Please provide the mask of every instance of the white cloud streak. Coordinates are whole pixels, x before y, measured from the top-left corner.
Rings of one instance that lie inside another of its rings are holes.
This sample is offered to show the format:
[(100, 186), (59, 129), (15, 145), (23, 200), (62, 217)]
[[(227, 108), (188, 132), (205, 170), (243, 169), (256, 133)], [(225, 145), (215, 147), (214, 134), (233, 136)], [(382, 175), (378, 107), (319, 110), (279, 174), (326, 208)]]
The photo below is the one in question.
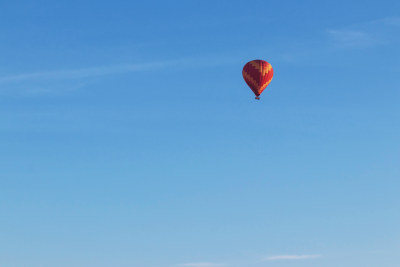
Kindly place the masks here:
[(226, 266), (226, 264), (217, 263), (205, 262), (199, 262), (195, 263), (189, 263), (179, 264), (179, 266), (190, 267), (211, 267)]
[(368, 33), (363, 31), (357, 30), (327, 30), (328, 33), (334, 41), (336, 43), (345, 46), (355, 46), (370, 45), (375, 43), (377, 41)]
[(285, 260), (304, 260), (321, 258), (323, 256), (321, 255), (315, 254), (312, 254), (308, 255), (281, 255), (271, 256), (264, 259), (264, 261), (268, 261)]
[(198, 67), (213, 66), (232, 63), (232, 60), (220, 58), (221, 59), (210, 59), (204, 58), (200, 59), (190, 58), (185, 59), (166, 61), (132, 64), (126, 64), (106, 66), (97, 67), (81, 68), (65, 70), (57, 70), (33, 72), (18, 74), (11, 74), (3, 76), (0, 76), (0, 83), (13, 83), (29, 81), (58, 80), (67, 80), (109, 75), (113, 74), (156, 70), (170, 68), (177, 68)]
[(357, 24), (349, 25), (345, 27), (338, 29), (329, 29), (326, 31), (333, 43), (339, 46), (346, 47), (361, 47), (372, 46), (391, 43), (395, 40), (397, 35), (398, 37), (398, 32), (400, 24), (400, 17), (386, 17), (388, 18), (379, 19)]
[(373, 23), (384, 24), (397, 27), (400, 27), (400, 17), (388, 17), (386, 18), (374, 21), (373, 22)]
[(36, 80), (44, 80), (67, 79), (75, 79), (91, 77), (96, 76), (108, 75), (118, 73), (145, 71), (166, 67), (180, 63), (177, 61), (167, 61), (163, 62), (158, 62), (138, 64), (132, 64), (118, 65), (98, 67), (84, 68), (65, 70), (47, 71), (26, 73), (20, 74), (9, 75), (0, 77), (0, 83), (15, 82), (29, 81)]

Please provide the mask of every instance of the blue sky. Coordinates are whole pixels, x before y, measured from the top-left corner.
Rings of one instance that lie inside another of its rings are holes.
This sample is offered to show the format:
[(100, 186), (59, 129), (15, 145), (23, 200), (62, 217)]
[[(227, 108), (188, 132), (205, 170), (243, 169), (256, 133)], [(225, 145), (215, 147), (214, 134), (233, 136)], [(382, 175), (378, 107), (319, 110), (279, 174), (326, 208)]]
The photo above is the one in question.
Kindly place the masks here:
[[(293, 266), (356, 267), (398, 267), (400, 244), (399, 182), (400, 172), (400, 91), (400, 1), (142, 1), (4, 1), (0, 6), (0, 265), (10, 267), (219, 267), (289, 267)], [(251, 59), (265, 59), (274, 66), (275, 78), (257, 102), (242, 78), (242, 66)]]

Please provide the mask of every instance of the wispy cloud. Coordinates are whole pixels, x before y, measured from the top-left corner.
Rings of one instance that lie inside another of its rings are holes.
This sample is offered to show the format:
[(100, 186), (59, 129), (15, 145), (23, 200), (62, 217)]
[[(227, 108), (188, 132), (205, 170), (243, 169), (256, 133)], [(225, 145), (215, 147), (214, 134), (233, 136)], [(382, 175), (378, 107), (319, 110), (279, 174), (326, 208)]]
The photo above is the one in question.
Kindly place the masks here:
[(337, 44), (343, 46), (351, 47), (358, 46), (368, 46), (376, 43), (378, 41), (369, 33), (364, 31), (358, 30), (353, 30), (344, 29), (340, 30), (329, 30), (327, 31), (330, 36), (336, 45)]
[(387, 24), (385, 25), (400, 27), (400, 17), (389, 17), (381, 19), (373, 21), (372, 22), (372, 23), (381, 24)]
[(24, 73), (0, 74), (0, 94), (38, 95), (45, 94), (62, 94), (80, 89), (86, 85), (94, 82), (96, 78), (117, 74), (158, 71), (175, 69), (177, 70), (210, 67), (236, 63), (237, 59), (218, 57), (209, 58), (205, 57), (201, 58), (187, 58), (165, 61), (158, 61), (143, 63), (96, 66), (84, 68), (67, 69), (34, 71)]
[(271, 256), (264, 259), (264, 261), (268, 261), (285, 260), (304, 260), (321, 258), (322, 256), (323, 255), (315, 254), (311, 254), (307, 255), (281, 255)]
[(228, 265), (219, 263), (205, 262), (198, 262), (196, 263), (189, 263), (179, 264), (179, 266), (192, 267), (215, 267), (222, 266), (226, 266)]
[(342, 28), (336, 29), (327, 29), (327, 33), (331, 40), (336, 46), (349, 47), (361, 47), (372, 46), (391, 43), (398, 34), (393, 33), (398, 33), (400, 25), (400, 17), (389, 17), (365, 22), (346, 26)]
[(0, 83), (12, 82), (16, 82), (38, 80), (44, 80), (67, 79), (76, 79), (97, 76), (108, 75), (118, 73), (132, 72), (143, 71), (151, 70), (169, 66), (180, 63), (177, 61), (166, 61), (164, 62), (157, 62), (138, 64), (131, 64), (117, 65), (97, 67), (83, 68), (64, 70), (44, 71), (27, 73), (7, 75), (5, 76), (0, 76)]
[(171, 68), (203, 67), (233, 63), (232, 60), (224, 58), (215, 59), (215, 58), (210, 59), (204, 58), (200, 59), (192, 58), (185, 58), (187, 59), (182, 59), (166, 61), (150, 62), (146, 63), (114, 65), (95, 67), (81, 68), (62, 70), (41, 71), (25, 73), (11, 74), (0, 76), (0, 83), (22, 82), (27, 81), (59, 80), (66, 79), (76, 79), (108, 75), (120, 73), (124, 73), (146, 71), (150, 71)]

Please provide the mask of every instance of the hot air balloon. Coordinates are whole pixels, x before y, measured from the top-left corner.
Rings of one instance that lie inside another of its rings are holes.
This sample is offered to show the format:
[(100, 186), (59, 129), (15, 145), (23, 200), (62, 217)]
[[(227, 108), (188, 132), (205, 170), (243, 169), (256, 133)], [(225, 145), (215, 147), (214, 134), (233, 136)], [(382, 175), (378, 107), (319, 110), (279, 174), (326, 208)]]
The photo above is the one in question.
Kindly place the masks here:
[(245, 81), (250, 88), (254, 93), (256, 95), (255, 99), (260, 100), (260, 95), (269, 84), (271, 82), (273, 75), (273, 69), (271, 65), (267, 62), (263, 60), (254, 60), (245, 64), (243, 68), (242, 74)]

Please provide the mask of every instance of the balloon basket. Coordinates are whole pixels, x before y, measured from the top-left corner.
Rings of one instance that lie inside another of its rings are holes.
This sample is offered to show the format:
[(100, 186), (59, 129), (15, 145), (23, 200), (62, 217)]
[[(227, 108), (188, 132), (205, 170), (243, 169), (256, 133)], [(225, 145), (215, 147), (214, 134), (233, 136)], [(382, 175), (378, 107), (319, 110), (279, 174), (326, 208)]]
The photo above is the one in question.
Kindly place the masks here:
[(255, 97), (256, 100), (260, 100), (260, 97), (258, 96)]

